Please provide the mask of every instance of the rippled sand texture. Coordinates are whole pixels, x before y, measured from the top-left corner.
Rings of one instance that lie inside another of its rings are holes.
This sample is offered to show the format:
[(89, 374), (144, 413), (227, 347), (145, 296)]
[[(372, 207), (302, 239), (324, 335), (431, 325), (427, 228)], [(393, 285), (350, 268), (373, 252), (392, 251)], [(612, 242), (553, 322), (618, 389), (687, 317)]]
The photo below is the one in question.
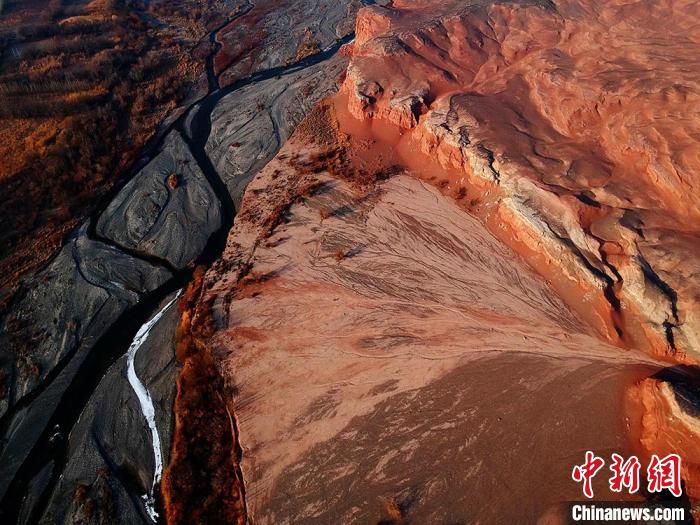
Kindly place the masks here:
[[(232, 406), (236, 416), (248, 515), (253, 523), (375, 523), (399, 514), (418, 523), (531, 521), (548, 512), (556, 512), (559, 502), (580, 497), (580, 490), (569, 478), (585, 449), (629, 451), (620, 401), (626, 386), (651, 372), (648, 358), (603, 344), (516, 255), (490, 235), (479, 222), (431, 186), (403, 174), (370, 189), (361, 189), (325, 175), (297, 173), (290, 152), (306, 154), (294, 137), (278, 157), (251, 182), (222, 262), (209, 275), (201, 305), (210, 303), (220, 329), (208, 340), (234, 393)], [(259, 227), (277, 212), (274, 202), (292, 202), (271, 231)], [(284, 195), (288, 188), (310, 186), (315, 189), (296, 199)], [(604, 479), (595, 488), (604, 494)]]
[(358, 34), (345, 86), (350, 109), (357, 118), (383, 120), (407, 130), (416, 147), (448, 166), (491, 181), (501, 191), (500, 214), (519, 239), (554, 259), (575, 280), (601, 292), (611, 305), (639, 324), (638, 334), (624, 334), (632, 345), (648, 347), (658, 354), (697, 358), (700, 351), (700, 241), (700, 12), (696, 2), (684, 0), (644, 2), (562, 0), (551, 2), (394, 2), (393, 7), (367, 7), (358, 16)]

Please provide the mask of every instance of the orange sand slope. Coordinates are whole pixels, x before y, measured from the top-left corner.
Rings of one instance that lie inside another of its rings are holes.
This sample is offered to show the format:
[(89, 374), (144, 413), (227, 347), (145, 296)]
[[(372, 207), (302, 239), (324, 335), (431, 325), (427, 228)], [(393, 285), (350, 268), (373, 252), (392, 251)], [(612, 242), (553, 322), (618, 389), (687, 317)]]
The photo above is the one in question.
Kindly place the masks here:
[(503, 220), (520, 233), (520, 238), (557, 259), (574, 280), (599, 290), (641, 327), (632, 344), (652, 347), (657, 353), (698, 356), (700, 323), (699, 244), (700, 130), (700, 13), (693, 2), (571, 2), (472, 3), (454, 2), (395, 2), (393, 8), (371, 7), (359, 12), (358, 33), (344, 89), (350, 98), (349, 107), (358, 119), (384, 119), (408, 130), (417, 148), (434, 156), (446, 167), (453, 166), (499, 185)]
[[(222, 261), (208, 273), (200, 306), (210, 305), (218, 329), (207, 341), (232, 392), (231, 405), (237, 421), (248, 517), (256, 523), (376, 522), (387, 517), (394, 503), (418, 522), (432, 523), (452, 520), (529, 521), (556, 511), (560, 502), (580, 497), (580, 488), (570, 480), (570, 471), (585, 450), (633, 452), (621, 403), (626, 387), (654, 372), (659, 366), (639, 352), (624, 352), (601, 341), (558, 299), (551, 289), (475, 219), (434, 188), (403, 174), (371, 187), (359, 187), (324, 173), (312, 174), (296, 168), (315, 153), (295, 137), (250, 185)], [(608, 497), (603, 479), (595, 488)], [(292, 204), (280, 211), (279, 202)]]
[[(671, 362), (695, 363), (700, 354), (698, 148), (699, 14), (690, 3), (552, 2), (396, 2), (361, 9), (341, 95), (308, 117), (277, 157), (251, 181), (222, 259), (207, 273), (195, 320), (200, 345), (212, 353), (228, 389), (229, 408), (235, 418), (248, 518), (257, 523), (533, 522), (561, 518), (562, 502), (581, 499), (580, 487), (571, 481), (571, 470), (587, 450), (645, 455), (675, 450), (683, 455), (685, 492), (698, 504), (697, 391), (663, 368)], [(597, 499), (620, 499), (606, 492), (606, 475), (594, 482)]]

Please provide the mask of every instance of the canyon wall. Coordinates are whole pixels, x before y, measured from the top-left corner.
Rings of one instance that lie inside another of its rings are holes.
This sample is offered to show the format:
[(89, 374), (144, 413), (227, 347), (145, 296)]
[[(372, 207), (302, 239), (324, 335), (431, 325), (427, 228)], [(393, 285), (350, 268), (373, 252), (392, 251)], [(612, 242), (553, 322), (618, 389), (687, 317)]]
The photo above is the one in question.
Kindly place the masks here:
[(567, 279), (608, 300), (612, 318), (622, 311), (628, 326), (612, 321), (618, 336), (634, 346), (651, 348), (656, 354), (696, 359), (699, 346), (698, 289), (698, 164), (698, 14), (691, 1), (631, 5), (623, 2), (515, 2), (435, 3), (395, 2), (392, 8), (370, 7), (362, 10), (358, 20), (358, 34), (344, 87), (350, 111), (357, 119), (380, 119), (406, 130), (403, 139), (437, 160), (443, 168), (455, 168), (468, 179), (483, 178), (499, 193), (496, 214), (517, 240), (561, 268)]
[[(562, 2), (396, 2), (386, 6), (369, 6), (359, 10), (355, 38), (342, 51), (351, 58), (340, 94), (317, 107), (248, 186), (222, 258), (207, 272), (194, 319), (200, 345), (213, 355), (224, 381), (228, 409), (234, 417), (247, 518), (256, 523), (397, 522), (563, 520), (566, 501), (580, 499), (580, 489), (569, 478), (582, 450), (647, 457), (676, 450), (683, 454), (686, 509), (697, 504), (698, 451), (692, 444), (697, 431), (698, 282), (698, 111), (697, 14), (687, 1), (642, 4)], [(603, 479), (595, 481), (596, 497), (616, 499)], [(652, 501), (646, 492), (631, 499)]]

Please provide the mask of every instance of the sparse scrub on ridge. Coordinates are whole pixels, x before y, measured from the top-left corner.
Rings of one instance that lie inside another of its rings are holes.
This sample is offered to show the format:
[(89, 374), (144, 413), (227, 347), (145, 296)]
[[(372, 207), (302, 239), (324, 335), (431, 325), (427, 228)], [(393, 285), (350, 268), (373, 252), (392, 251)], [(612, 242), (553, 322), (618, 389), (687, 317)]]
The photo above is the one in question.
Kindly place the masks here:
[[(45, 261), (58, 246), (66, 227), (86, 216), (95, 202), (129, 168), (165, 117), (191, 94), (205, 74), (201, 43), (212, 25), (228, 14), (219, 0), (184, 0), (175, 7), (169, 2), (141, 2), (126, 0), (74, 3), (58, 1), (5, 1), (0, 24), (0, 96), (5, 101), (0, 107), (0, 192), (3, 196), (0, 223), (4, 224), (0, 237), (0, 289), (14, 290), (20, 276)], [(149, 13), (149, 18), (136, 11), (140, 7)]]

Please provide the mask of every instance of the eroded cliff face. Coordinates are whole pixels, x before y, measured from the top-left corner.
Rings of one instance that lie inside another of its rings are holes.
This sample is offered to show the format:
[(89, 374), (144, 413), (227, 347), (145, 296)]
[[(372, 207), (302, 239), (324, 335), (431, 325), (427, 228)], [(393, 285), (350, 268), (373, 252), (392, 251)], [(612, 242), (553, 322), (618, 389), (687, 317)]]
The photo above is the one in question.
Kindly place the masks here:
[[(391, 165), (391, 155), (372, 156), (376, 145), (345, 134), (330, 102), (309, 115), (278, 155), (250, 183), (222, 259), (206, 274), (194, 324), (210, 326), (200, 339), (219, 365), (236, 425), (248, 518), (255, 523), (377, 522), (406, 519), (427, 523), (467, 520), (495, 522), (563, 517), (563, 502), (581, 497), (579, 487), (570, 481), (570, 470), (581, 450), (638, 452), (629, 430), (641, 423), (623, 411), (626, 391), (664, 366), (638, 350), (624, 351), (603, 341), (515, 252), (488, 232), (478, 217), (466, 210), (464, 204), (416, 177), (412, 171)], [(601, 497), (609, 497), (606, 479), (594, 485)]]
[[(697, 370), (680, 367), (664, 370), (654, 378), (647, 379), (631, 388), (627, 394), (631, 403), (630, 407), (642, 415), (640, 439), (641, 453), (645, 455), (656, 454), (663, 456), (674, 453), (682, 457), (682, 478), (685, 482), (684, 489), (694, 501), (700, 500), (700, 422), (697, 404), (698, 389)], [(695, 507), (695, 520), (700, 519), (700, 514)]]
[(692, 2), (675, 1), (646, 4), (564, 1), (560, 2), (479, 2), (475, 3), (395, 2), (391, 8), (369, 7), (359, 12), (357, 37), (344, 89), (349, 110), (359, 121), (380, 120), (405, 131), (400, 139), (411, 157), (417, 149), (437, 160), (442, 168), (454, 168), (465, 180), (449, 180), (450, 187), (473, 185), (476, 178), (484, 178), (498, 195), (495, 213), (513, 238), (552, 262), (570, 281), (607, 300), (612, 341), (618, 334), (625, 344), (651, 349), (659, 355), (696, 359), (700, 343), (698, 244), (698, 132), (700, 107), (697, 14)]
[[(698, 354), (698, 64), (697, 13), (684, 1), (629, 6), (618, 2), (396, 2), (387, 7), (371, 6), (359, 10), (355, 40), (342, 51), (350, 60), (341, 93), (314, 109), (247, 188), (222, 258), (207, 272), (193, 320), (197, 344), (210, 355), (222, 379), (236, 439), (235, 462), (242, 478), (246, 516), (254, 523), (532, 522), (564, 519), (564, 502), (581, 498), (580, 489), (569, 477), (583, 450), (646, 456), (674, 451), (683, 455), (686, 504), (697, 504), (700, 457), (695, 442), (699, 424), (696, 358)], [(603, 478), (593, 481), (597, 499), (615, 499)], [(219, 161), (233, 166), (235, 153)]]

